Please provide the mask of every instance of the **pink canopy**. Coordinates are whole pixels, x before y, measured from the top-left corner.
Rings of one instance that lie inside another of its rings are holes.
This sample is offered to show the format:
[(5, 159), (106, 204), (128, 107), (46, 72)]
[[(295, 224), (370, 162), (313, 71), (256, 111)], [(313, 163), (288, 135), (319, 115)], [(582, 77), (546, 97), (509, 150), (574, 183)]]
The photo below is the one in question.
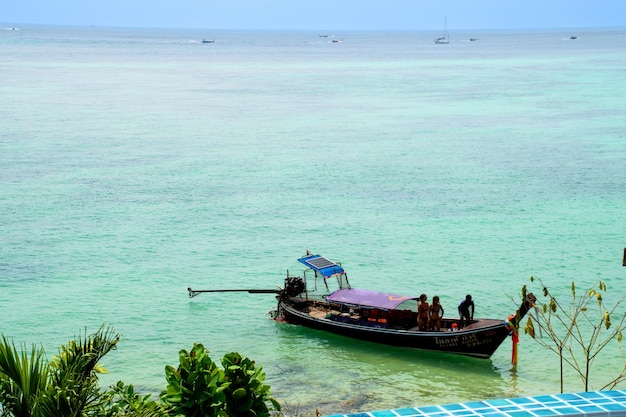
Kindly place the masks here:
[(342, 289), (335, 291), (325, 299), (334, 302), (378, 308), (387, 309), (395, 309), (402, 303), (408, 300), (418, 300), (418, 297), (412, 297), (385, 293), (361, 289), (352, 288), (348, 289)]

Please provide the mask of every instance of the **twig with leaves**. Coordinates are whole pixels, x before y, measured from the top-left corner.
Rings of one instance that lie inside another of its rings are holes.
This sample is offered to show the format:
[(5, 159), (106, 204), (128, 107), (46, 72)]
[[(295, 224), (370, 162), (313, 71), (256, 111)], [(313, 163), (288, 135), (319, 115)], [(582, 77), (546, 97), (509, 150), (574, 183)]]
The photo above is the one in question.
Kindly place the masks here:
[[(625, 327), (626, 313), (618, 310), (626, 297), (626, 294), (622, 295), (612, 308), (607, 308), (604, 303), (602, 294), (607, 292), (606, 284), (601, 281), (595, 286), (577, 297), (574, 281), (571, 285), (571, 300), (569, 305), (560, 303), (539, 278), (530, 277), (531, 284), (536, 281), (541, 285), (544, 300), (535, 302), (538, 313), (534, 319), (529, 315), (524, 331), (540, 344), (556, 353), (560, 360), (560, 389), (563, 393), (564, 377), (564, 364), (570, 366), (581, 379), (585, 391), (588, 391), (592, 365), (602, 350), (613, 340), (618, 341), (622, 362), (622, 367), (618, 374), (610, 381), (600, 388), (602, 389), (613, 388), (618, 384), (626, 379), (626, 361), (621, 344), (623, 331)], [(596, 301), (599, 315), (590, 311), (589, 307)], [(541, 334), (546, 334), (548, 340), (542, 337), (537, 337), (535, 327), (539, 329)], [(525, 284), (522, 289), (522, 297), (526, 297), (527, 289)], [(612, 317), (617, 321), (612, 324)]]

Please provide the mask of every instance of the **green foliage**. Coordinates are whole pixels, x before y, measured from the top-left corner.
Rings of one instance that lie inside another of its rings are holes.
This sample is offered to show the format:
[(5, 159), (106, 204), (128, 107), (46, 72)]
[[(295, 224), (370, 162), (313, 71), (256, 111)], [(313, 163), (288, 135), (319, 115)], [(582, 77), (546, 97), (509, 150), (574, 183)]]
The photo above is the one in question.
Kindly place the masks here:
[(126, 385), (121, 381), (107, 390), (99, 389), (97, 373), (107, 372), (99, 363), (103, 356), (115, 349), (121, 337), (110, 329), (103, 326), (95, 334), (77, 338), (60, 347), (58, 356), (47, 362), (43, 348), (33, 346), (29, 356), (23, 345), (21, 351), (3, 335), (0, 344), (0, 417), (161, 417), (166, 416), (205, 417), (269, 417), (271, 410), (280, 411), (281, 407), (270, 395), (270, 387), (264, 384), (265, 376), (261, 367), (255, 367), (255, 362), (237, 353), (226, 354), (222, 360), (223, 370), (213, 362), (202, 344), (194, 344), (192, 351), (180, 350), (178, 368), (166, 365), (165, 372), (168, 388), (161, 393), (159, 402), (153, 400), (150, 395), (139, 395), (132, 385)]
[(43, 349), (33, 345), (30, 356), (26, 354), (25, 346), (19, 351), (13, 342), (8, 340), (3, 334), (0, 346), (0, 399), (2, 415), (25, 417), (34, 416), (34, 410), (40, 396), (47, 389), (48, 369), (46, 365)]
[(47, 394), (41, 401), (41, 409), (45, 415), (56, 416), (60, 415), (80, 417), (92, 408), (98, 409), (101, 392), (98, 385), (98, 373), (107, 372), (99, 364), (100, 360), (109, 352), (116, 348), (121, 336), (114, 333), (112, 328), (101, 327), (96, 333), (73, 340), (60, 347), (59, 354), (49, 363), (49, 388)]
[(280, 411), (280, 406), (270, 395), (270, 386), (264, 385), (265, 375), (262, 371), (262, 367), (255, 368), (255, 362), (248, 359), (235, 352), (227, 354), (223, 357), (222, 362), (225, 372), (224, 380), (230, 383), (225, 392), (227, 398), (226, 409), (227, 413), (231, 416), (248, 417), (265, 417), (269, 416), (269, 410), (267, 404), (268, 400), (276, 410)]
[(115, 348), (120, 339), (119, 334), (115, 334), (112, 329), (102, 326), (96, 333), (72, 340), (59, 348), (59, 355), (47, 362), (43, 348), (33, 345), (30, 356), (26, 354), (24, 345), (20, 351), (3, 335), (0, 345), (0, 414), (4, 417), (109, 417), (130, 415), (140, 417), (156, 417), (165, 415), (160, 407), (146, 398), (136, 395), (132, 386), (125, 387), (121, 382), (111, 391), (104, 392), (99, 388), (97, 374), (106, 372), (99, 363), (103, 356)]
[(166, 391), (161, 392), (161, 400), (171, 408), (173, 415), (182, 415), (190, 417), (199, 417), (228, 416), (222, 411), (225, 400), (224, 389), (228, 387), (223, 381), (223, 372), (210, 358), (207, 351), (202, 344), (194, 344), (192, 351), (180, 350), (179, 355), (179, 365), (177, 369), (168, 365), (165, 369), (166, 378), (168, 385)]
[(261, 367), (255, 369), (255, 363), (237, 353), (231, 353), (224, 356), (222, 363), (225, 369), (221, 369), (213, 362), (202, 344), (194, 344), (192, 351), (180, 350), (179, 355), (179, 365), (177, 369), (167, 365), (165, 371), (168, 384), (167, 389), (161, 393), (161, 399), (171, 410), (171, 415), (182, 415), (188, 417), (226, 417), (230, 416), (253, 417), (269, 417), (268, 401), (275, 410), (280, 410), (280, 406), (269, 394), (270, 387), (263, 384), (265, 377)]
[(104, 417), (122, 417), (126, 416), (139, 417), (159, 417), (167, 415), (167, 410), (162, 404), (158, 403), (152, 399), (150, 394), (141, 395), (135, 392), (133, 385), (126, 385), (120, 380), (115, 386), (111, 386), (109, 391), (105, 392), (101, 399), (101, 408), (96, 415)]
[[(564, 365), (571, 367), (580, 378), (586, 392), (589, 388), (589, 382), (592, 365), (602, 350), (613, 340), (617, 340), (621, 352), (622, 333), (625, 327), (626, 312), (618, 311), (622, 302), (626, 299), (626, 294), (622, 295), (613, 307), (609, 308), (604, 303), (603, 293), (607, 293), (607, 287), (604, 282), (600, 281), (597, 286), (586, 291), (581, 295), (577, 296), (574, 281), (571, 285), (571, 298), (569, 303), (562, 303), (553, 295), (540, 279), (530, 277), (531, 284), (537, 280), (541, 286), (544, 300), (536, 302), (537, 311), (536, 320), (529, 315), (524, 331), (541, 345), (553, 351), (560, 357), (560, 372), (561, 392), (563, 392), (564, 374)], [(613, 388), (622, 381), (626, 380), (626, 360), (622, 351), (622, 360), (623, 364), (617, 375), (600, 389)], [(524, 285), (522, 291), (522, 297), (525, 298), (527, 289)], [(597, 303), (597, 314), (591, 307)], [(611, 317), (616, 317), (616, 324), (612, 323)], [(537, 335), (541, 335), (545, 334), (549, 341)]]

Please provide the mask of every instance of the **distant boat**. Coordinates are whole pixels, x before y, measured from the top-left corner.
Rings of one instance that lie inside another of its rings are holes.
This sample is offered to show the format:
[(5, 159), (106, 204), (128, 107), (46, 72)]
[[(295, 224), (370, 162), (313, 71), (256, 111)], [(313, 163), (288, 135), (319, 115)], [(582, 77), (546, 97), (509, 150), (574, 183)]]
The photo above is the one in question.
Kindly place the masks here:
[(212, 40), (204, 39), (203, 38), (202, 43), (215, 43), (215, 39)]
[(477, 41), (480, 39), (476, 38), (471, 38), (468, 40), (474, 42), (472, 41)]
[(341, 39), (334, 39), (333, 38), (332, 43), (339, 43), (343, 42), (343, 38)]
[(328, 37), (328, 35), (326, 35), (320, 34), (319, 37)]
[(573, 35), (574, 36), (570, 36), (570, 39), (573, 40), (578, 39), (578, 37)]
[(447, 25), (447, 19), (446, 17), (444, 24), (444, 29), (443, 36), (435, 39), (435, 43), (438, 44), (448, 44), (449, 42), (449, 37)]

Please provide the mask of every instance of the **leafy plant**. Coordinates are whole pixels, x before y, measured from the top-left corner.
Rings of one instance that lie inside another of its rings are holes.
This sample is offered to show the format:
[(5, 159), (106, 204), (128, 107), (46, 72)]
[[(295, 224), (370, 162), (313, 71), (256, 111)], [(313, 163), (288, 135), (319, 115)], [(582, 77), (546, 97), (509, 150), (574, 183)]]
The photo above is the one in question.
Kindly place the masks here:
[(169, 407), (172, 415), (182, 415), (188, 417), (226, 417), (230, 416), (253, 417), (265, 417), (269, 416), (268, 402), (275, 410), (280, 411), (280, 406), (270, 395), (270, 387), (263, 384), (265, 377), (261, 367), (255, 369), (255, 363), (237, 353), (229, 353), (222, 358), (223, 371), (209, 357), (209, 351), (201, 344), (194, 344), (192, 351), (180, 350), (179, 355), (179, 365), (177, 369), (171, 366), (166, 366), (166, 379), (168, 383), (167, 389), (161, 393), (161, 399)]
[(270, 386), (264, 385), (265, 375), (262, 371), (262, 367), (255, 368), (255, 362), (242, 356), (238, 353), (234, 352), (225, 355), (222, 360), (222, 364), (224, 368), (224, 380), (230, 383), (224, 392), (226, 396), (226, 411), (230, 416), (247, 417), (266, 417), (270, 415), (267, 402), (271, 404), (275, 410), (280, 411), (281, 407), (270, 395)]
[(132, 385), (125, 385), (122, 381), (118, 381), (116, 385), (110, 387), (110, 390), (104, 393), (101, 402), (102, 407), (98, 416), (107, 417), (121, 417), (125, 416), (142, 417), (159, 417), (167, 415), (167, 409), (161, 404), (153, 400), (150, 394), (141, 395), (137, 393)]
[[(626, 380), (626, 362), (621, 346), (625, 324), (626, 312), (618, 310), (626, 295), (622, 295), (612, 308), (607, 307), (604, 303), (602, 294), (607, 292), (606, 284), (601, 281), (595, 286), (579, 295), (576, 294), (576, 288), (573, 281), (571, 285), (571, 299), (569, 303), (561, 303), (548, 289), (541, 280), (531, 277), (531, 283), (537, 281), (542, 288), (543, 301), (536, 301), (537, 315), (535, 320), (529, 315), (524, 331), (541, 345), (553, 351), (559, 356), (560, 364), (560, 391), (563, 392), (565, 365), (571, 367), (580, 378), (583, 384), (585, 392), (589, 390), (589, 381), (593, 364), (603, 349), (613, 340), (618, 341), (623, 364), (617, 375), (600, 389), (613, 388), (619, 383)], [(522, 298), (526, 297), (527, 289), (525, 284), (522, 289)], [(542, 337), (537, 337), (537, 329), (540, 335), (545, 334), (549, 341)], [(593, 304), (597, 304), (597, 310), (594, 314)]]
[(179, 367), (175, 368), (168, 365), (165, 369), (166, 379), (168, 383), (167, 389), (161, 393), (160, 399), (170, 407), (172, 415), (183, 415), (189, 417), (209, 417), (218, 416), (229, 417), (223, 409), (226, 398), (223, 392), (228, 386), (224, 381), (224, 373), (212, 360), (202, 344), (195, 344), (189, 353), (184, 349), (179, 352)]
[(115, 348), (120, 339), (119, 335), (113, 334), (112, 329), (103, 326), (92, 335), (70, 341), (67, 345), (61, 346), (59, 355), (47, 364), (43, 348), (33, 346), (29, 357), (25, 352), (25, 346), (19, 352), (15, 345), (4, 336), (0, 348), (0, 399), (3, 415), (21, 417), (55, 417), (59, 416), (76, 417), (87, 415), (100, 407), (101, 392), (98, 386), (97, 373), (106, 372), (99, 363), (102, 357)]
[(48, 370), (43, 349), (33, 346), (29, 357), (23, 345), (20, 352), (13, 342), (8, 339), (3, 334), (0, 346), (0, 399), (2, 415), (26, 417), (34, 416), (34, 409), (42, 393), (46, 391), (48, 384)]
[(101, 358), (116, 347), (121, 336), (102, 326), (96, 333), (75, 339), (60, 347), (58, 356), (48, 363), (43, 348), (34, 345), (29, 355), (23, 345), (21, 349), (3, 335), (0, 345), (0, 416), (5, 417), (161, 417), (166, 415), (192, 417), (269, 417), (271, 409), (279, 412), (281, 407), (270, 395), (270, 387), (264, 384), (265, 376), (261, 367), (255, 367), (255, 362), (237, 353), (226, 354), (222, 360), (225, 371), (212, 361), (202, 344), (194, 344), (192, 351), (180, 350), (178, 368), (165, 366), (167, 389), (161, 393), (159, 402), (153, 400), (150, 395), (139, 395), (132, 385), (126, 385), (121, 381), (107, 391), (99, 388), (97, 374), (107, 372), (100, 364)]

